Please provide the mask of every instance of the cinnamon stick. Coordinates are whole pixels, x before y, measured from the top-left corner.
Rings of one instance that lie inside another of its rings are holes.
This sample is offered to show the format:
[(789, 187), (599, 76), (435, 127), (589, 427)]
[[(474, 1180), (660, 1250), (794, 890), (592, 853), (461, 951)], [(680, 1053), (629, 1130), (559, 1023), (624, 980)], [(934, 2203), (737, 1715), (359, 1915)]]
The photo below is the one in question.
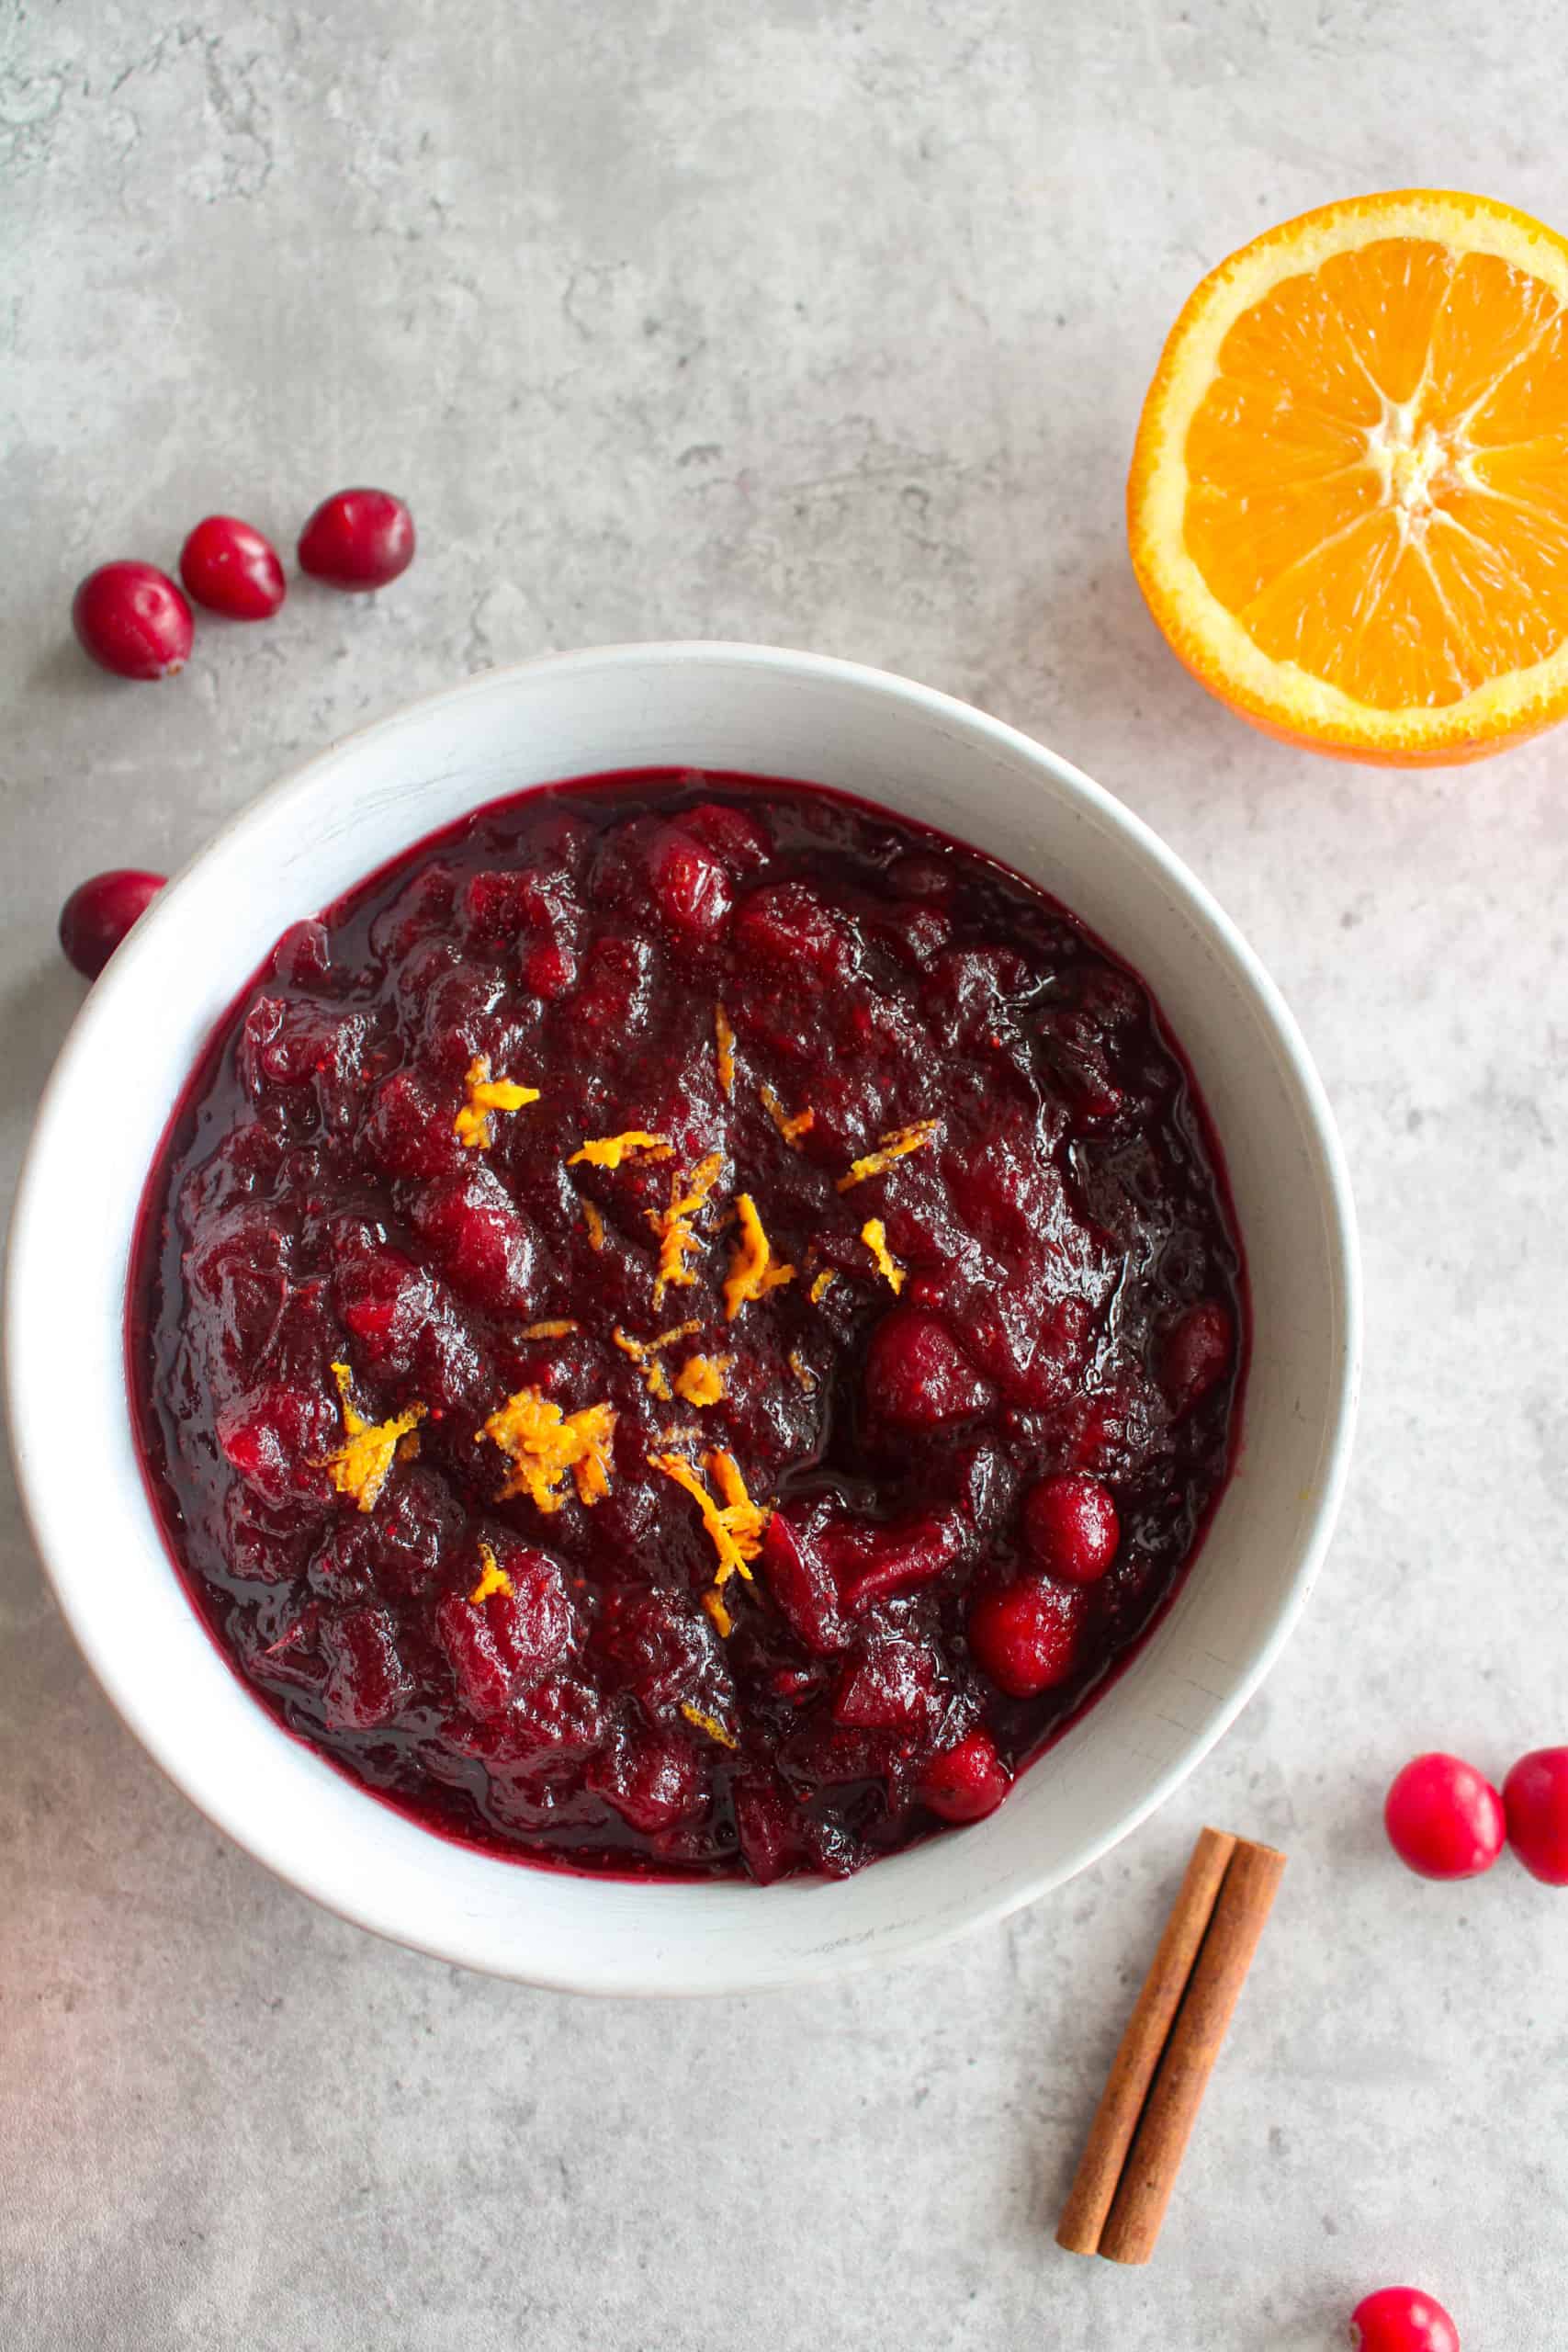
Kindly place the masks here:
[(1285, 1856), (1272, 1849), (1239, 1839), (1229, 1862), (1201, 1951), (1151, 2087), (1098, 2247), (1101, 2256), (1119, 2264), (1145, 2264), (1153, 2251), (1198, 2111), (1285, 1866)]
[(1057, 2231), (1056, 2243), (1070, 2251), (1090, 2256), (1100, 2250), (1101, 2237), (1149, 2088), (1200, 1951), (1237, 1840), (1233, 1835), (1205, 1827), (1199, 1837), (1154, 1959), (1115, 2056)]

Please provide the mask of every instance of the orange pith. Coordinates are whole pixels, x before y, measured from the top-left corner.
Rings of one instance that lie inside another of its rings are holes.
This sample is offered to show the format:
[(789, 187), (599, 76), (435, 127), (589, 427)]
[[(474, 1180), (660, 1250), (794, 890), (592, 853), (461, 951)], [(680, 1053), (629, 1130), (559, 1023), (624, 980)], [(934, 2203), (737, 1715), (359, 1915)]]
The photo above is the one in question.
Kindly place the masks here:
[(1479, 757), (1553, 722), (1568, 709), (1568, 243), (1505, 205), (1441, 191), (1410, 191), (1336, 204), (1283, 225), (1236, 254), (1195, 291), (1172, 333), (1143, 413), (1128, 493), (1132, 558), (1156, 618), (1182, 659), (1223, 700), (1270, 731), (1345, 756), (1416, 765)]

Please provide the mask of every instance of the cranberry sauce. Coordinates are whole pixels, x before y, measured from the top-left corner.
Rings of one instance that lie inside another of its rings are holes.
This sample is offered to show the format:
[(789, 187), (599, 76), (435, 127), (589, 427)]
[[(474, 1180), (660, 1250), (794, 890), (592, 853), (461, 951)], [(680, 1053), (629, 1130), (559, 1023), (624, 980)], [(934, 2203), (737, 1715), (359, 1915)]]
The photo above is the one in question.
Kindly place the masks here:
[(433, 1828), (530, 1859), (620, 1871), (840, 1875), (943, 1824), (979, 1817), (1147, 1627), (1190, 1558), (1230, 1464), (1245, 1344), (1244, 1273), (1217, 1155), (1190, 1076), (1142, 985), (1044, 894), (979, 854), (854, 800), (803, 785), (655, 771), (579, 782), (483, 809), (287, 933), (206, 1052), (150, 1179), (132, 1268), (128, 1347), (134, 1407), (156, 1506), (194, 1597), (235, 1668), (282, 1724)]

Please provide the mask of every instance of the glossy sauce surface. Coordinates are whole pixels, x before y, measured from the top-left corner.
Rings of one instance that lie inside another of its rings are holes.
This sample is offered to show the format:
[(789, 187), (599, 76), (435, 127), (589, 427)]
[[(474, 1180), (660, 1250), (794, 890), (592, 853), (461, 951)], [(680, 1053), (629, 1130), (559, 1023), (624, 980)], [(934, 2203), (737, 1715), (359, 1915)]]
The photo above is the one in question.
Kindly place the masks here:
[(625, 1872), (841, 1872), (953, 1821), (976, 1817), (1127, 1652), (1175, 1588), (1230, 1468), (1245, 1346), (1244, 1271), (1215, 1150), (1190, 1079), (1142, 985), (1045, 895), (976, 852), (817, 786), (660, 771), (582, 781), (484, 808), (287, 934), (208, 1049), (148, 1184), (132, 1272), (128, 1341), (133, 1401), (153, 1498), (192, 1595), (235, 1668), (283, 1724), (434, 1828), (529, 1859)]

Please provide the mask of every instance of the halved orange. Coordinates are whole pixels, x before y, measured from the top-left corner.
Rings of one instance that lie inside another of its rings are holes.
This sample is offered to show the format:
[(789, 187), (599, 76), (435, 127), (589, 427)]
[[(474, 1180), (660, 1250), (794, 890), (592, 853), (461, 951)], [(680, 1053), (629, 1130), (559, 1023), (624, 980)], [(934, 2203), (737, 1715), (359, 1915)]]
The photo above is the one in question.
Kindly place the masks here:
[(1506, 205), (1462, 193), (1418, 190), (1369, 196), (1311, 211), (1254, 240), (1199, 285), (1172, 330), (1143, 411), (1128, 488), (1133, 563), (1155, 617), (1179, 656), (1220, 698), (1266, 730), (1337, 756), (1398, 764), (1438, 764), (1483, 757), (1555, 722), (1568, 707), (1568, 241)]

